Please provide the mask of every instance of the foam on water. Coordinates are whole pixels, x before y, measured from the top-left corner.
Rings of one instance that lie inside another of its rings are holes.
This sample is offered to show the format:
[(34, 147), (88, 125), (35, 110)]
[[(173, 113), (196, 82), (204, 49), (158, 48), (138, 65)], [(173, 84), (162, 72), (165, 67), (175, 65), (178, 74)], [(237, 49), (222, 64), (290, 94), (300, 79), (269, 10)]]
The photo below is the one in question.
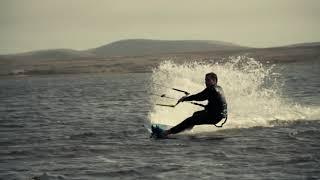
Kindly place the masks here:
[[(270, 126), (270, 122), (276, 120), (283, 121), (308, 120), (319, 119), (320, 115), (320, 107), (304, 107), (293, 102), (289, 102), (288, 99), (282, 98), (282, 83), (277, 79), (282, 75), (273, 71), (273, 66), (267, 66), (260, 63), (253, 58), (243, 57), (230, 57), (226, 63), (200, 62), (194, 62), (182, 64), (177, 64), (169, 60), (162, 62), (158, 67), (153, 70), (152, 77), (152, 83), (150, 89), (151, 94), (164, 95), (178, 99), (184, 95), (183, 93), (174, 91), (167, 87), (171, 87), (185, 90), (193, 94), (199, 92), (205, 88), (204, 77), (207, 72), (215, 72), (218, 76), (218, 84), (223, 87), (228, 103), (228, 121), (224, 127), (227, 128), (241, 128), (257, 126)], [(188, 103), (182, 103), (174, 108), (157, 106), (156, 103), (167, 104), (175, 104), (177, 101), (152, 95), (150, 97), (153, 104), (153, 109), (149, 114), (150, 123), (158, 123), (171, 125), (175, 125), (202, 108)], [(196, 130), (210, 130), (217, 129), (212, 126), (196, 127)]]

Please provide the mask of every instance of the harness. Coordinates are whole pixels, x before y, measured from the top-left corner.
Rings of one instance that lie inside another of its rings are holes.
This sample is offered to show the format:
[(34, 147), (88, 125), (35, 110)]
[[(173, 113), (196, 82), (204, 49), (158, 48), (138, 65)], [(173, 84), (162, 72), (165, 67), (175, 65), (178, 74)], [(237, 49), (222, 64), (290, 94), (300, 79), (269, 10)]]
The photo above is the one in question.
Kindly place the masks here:
[(218, 128), (222, 128), (223, 126), (226, 122), (228, 117), (227, 118), (227, 114), (224, 120), (221, 125), (218, 125), (214, 124), (214, 126)]

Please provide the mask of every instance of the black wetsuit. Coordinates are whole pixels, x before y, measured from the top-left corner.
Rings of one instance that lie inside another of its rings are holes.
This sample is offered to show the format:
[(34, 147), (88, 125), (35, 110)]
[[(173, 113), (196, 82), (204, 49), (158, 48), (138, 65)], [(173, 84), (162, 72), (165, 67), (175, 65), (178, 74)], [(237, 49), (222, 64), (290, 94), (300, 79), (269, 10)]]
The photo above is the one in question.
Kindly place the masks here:
[(169, 130), (170, 134), (175, 134), (180, 132), (186, 129), (191, 129), (194, 125), (209, 124), (216, 124), (223, 119), (227, 117), (227, 105), (225, 97), (223, 91), (221, 87), (217, 85), (213, 85), (208, 87), (201, 92), (197, 94), (192, 95), (185, 98), (184, 101), (201, 101), (208, 100), (208, 104), (206, 105), (205, 110), (195, 112), (192, 116), (186, 119), (182, 122)]

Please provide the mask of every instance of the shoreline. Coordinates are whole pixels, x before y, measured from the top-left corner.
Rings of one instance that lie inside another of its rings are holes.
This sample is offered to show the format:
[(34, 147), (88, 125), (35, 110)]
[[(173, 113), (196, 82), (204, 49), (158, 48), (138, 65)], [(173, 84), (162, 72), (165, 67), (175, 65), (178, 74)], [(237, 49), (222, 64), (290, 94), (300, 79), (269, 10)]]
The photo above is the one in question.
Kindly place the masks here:
[(303, 63), (312, 62), (320, 62), (320, 46), (314, 46), (312, 47), (274, 48), (260, 49), (249, 49), (216, 51), (198, 52), (192, 52), (176, 53), (157, 55), (131, 56), (95, 58), (77, 59), (13, 59), (0, 58), (0, 76), (37, 76), (44, 75), (67, 74), (116, 74), (139, 73), (145, 73), (152, 72), (152, 69), (158, 66), (163, 60), (171, 60), (176, 63), (181, 64), (196, 61), (201, 62), (213, 62), (224, 63), (231, 57), (246, 56), (244, 57), (253, 58), (257, 61), (263, 64), (272, 64), (295, 63), (299, 62)]

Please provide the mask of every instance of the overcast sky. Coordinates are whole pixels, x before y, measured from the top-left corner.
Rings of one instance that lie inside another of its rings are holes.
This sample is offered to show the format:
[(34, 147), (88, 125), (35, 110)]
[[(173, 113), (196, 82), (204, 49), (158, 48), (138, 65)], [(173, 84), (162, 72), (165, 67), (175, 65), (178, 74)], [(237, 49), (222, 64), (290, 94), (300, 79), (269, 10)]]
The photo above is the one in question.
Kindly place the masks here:
[(117, 40), (138, 38), (170, 40), (217, 40), (231, 42), (242, 45), (254, 47), (266, 47), (277, 46), (295, 43), (312, 42), (320, 41), (320, 0), (0, 0), (0, 54), (20, 52), (43, 49), (68, 48), (79, 50), (97, 47)]

